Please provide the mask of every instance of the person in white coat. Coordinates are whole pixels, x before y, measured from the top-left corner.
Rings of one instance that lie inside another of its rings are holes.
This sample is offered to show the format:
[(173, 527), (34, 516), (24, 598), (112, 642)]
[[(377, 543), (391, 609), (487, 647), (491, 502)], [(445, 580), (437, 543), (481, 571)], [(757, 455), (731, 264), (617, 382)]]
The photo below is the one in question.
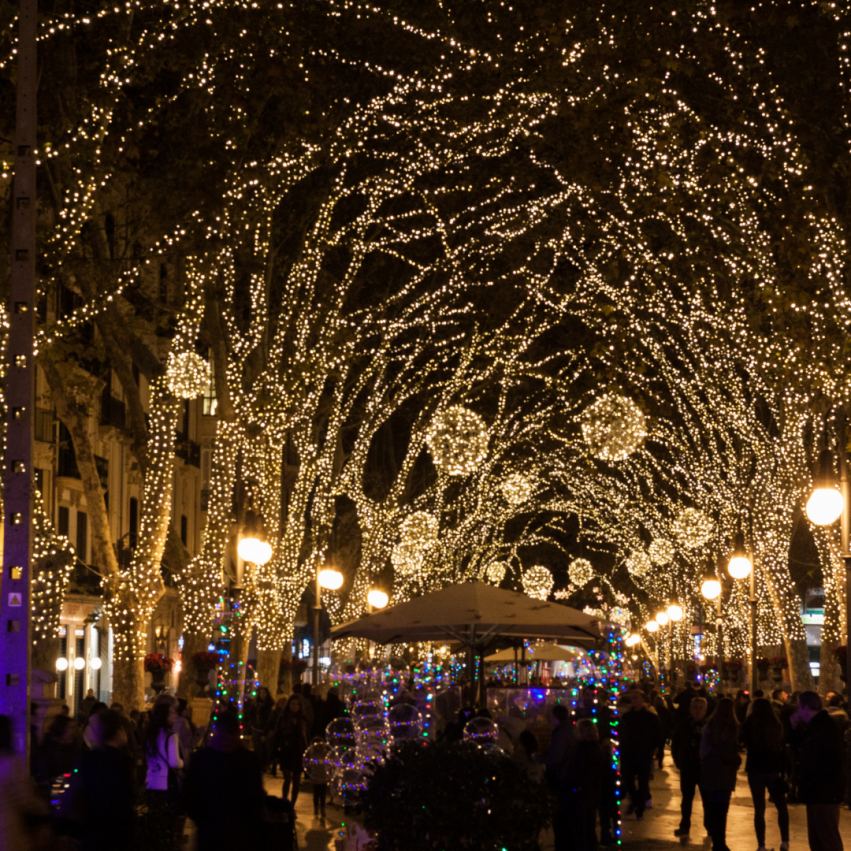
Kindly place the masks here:
[[(178, 716), (176, 701), (156, 701), (152, 711), (145, 741), (145, 755), (147, 763), (146, 785), (148, 802), (152, 808), (163, 809), (175, 814), (178, 803), (179, 783), (177, 771), (183, 768), (177, 733), (172, 729)], [(169, 783), (169, 774), (173, 775)]]

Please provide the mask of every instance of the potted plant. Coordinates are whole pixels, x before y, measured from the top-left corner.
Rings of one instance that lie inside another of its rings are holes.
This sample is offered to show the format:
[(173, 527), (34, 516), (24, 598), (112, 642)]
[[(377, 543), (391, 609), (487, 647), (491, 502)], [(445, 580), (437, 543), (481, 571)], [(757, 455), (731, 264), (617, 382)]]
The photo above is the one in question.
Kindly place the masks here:
[(841, 669), (841, 679), (843, 682), (847, 682), (848, 673), (847, 666), (847, 645), (843, 645), (836, 648), (833, 655), (837, 660)]
[(741, 660), (737, 659), (730, 660), (725, 660), (723, 664), (723, 676), (726, 681), (737, 679), (742, 669), (743, 664)]
[(170, 672), (173, 668), (174, 662), (171, 658), (159, 653), (151, 653), (146, 655), (144, 662), (144, 670), (152, 675), (152, 689), (158, 693), (165, 688), (164, 678), (166, 673)]
[(209, 685), (209, 672), (217, 667), (218, 663), (218, 657), (217, 653), (209, 651), (198, 651), (190, 656), (190, 662), (196, 678), (196, 684), (203, 690)]
[(686, 668), (687, 676), (689, 680), (696, 680), (698, 672), (696, 665), (692, 663), (689, 663)]
[(775, 681), (781, 681), (783, 677), (783, 670), (788, 667), (788, 661), (786, 657), (779, 656), (771, 658), (772, 674)]
[(756, 660), (756, 664), (760, 678), (767, 679), (769, 670), (771, 664), (769, 659), (765, 657), (761, 657)]

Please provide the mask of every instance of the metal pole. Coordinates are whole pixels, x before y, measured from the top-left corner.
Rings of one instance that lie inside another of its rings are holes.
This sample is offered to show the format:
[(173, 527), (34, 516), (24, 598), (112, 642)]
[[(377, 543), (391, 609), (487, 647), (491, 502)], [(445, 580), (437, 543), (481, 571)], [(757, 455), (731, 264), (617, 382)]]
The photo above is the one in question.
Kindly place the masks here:
[(756, 677), (757, 665), (756, 661), (757, 647), (756, 622), (757, 610), (757, 602), (755, 590), (756, 585), (755, 580), (755, 564), (752, 553), (747, 553), (751, 562), (750, 585), (749, 612), (749, 626), (750, 652), (748, 680), (752, 695), (757, 688)]
[(319, 569), (317, 566), (316, 577), (314, 615), (314, 648), (313, 671), (313, 688), (317, 686), (319, 681), (320, 625), (321, 599), (321, 588), (319, 578)]
[(722, 602), (723, 592), (718, 597), (717, 601), (716, 620), (716, 635), (717, 645), (716, 653), (718, 673), (720, 677), (722, 670), (724, 658), (723, 655), (723, 632), (722, 609)]
[(17, 54), (16, 127), (12, 222), (10, 317), (8, 364), (6, 455), (4, 475), (5, 530), (0, 603), (0, 714), (9, 715), (13, 722), (13, 748), (29, 766), (30, 657), (31, 525), (33, 413), (35, 380), (34, 331), (36, 177), (36, 62), (37, 0), (19, 0), (19, 41)]
[(851, 527), (851, 509), (849, 509), (849, 500), (851, 500), (851, 490), (849, 486), (848, 467), (845, 440), (845, 424), (843, 420), (839, 443), (840, 487), (844, 503), (840, 521), (841, 529), (841, 555), (845, 568), (846, 592), (846, 627), (845, 631), (846, 641), (846, 694), (851, 696), (851, 549), (849, 545), (849, 527)]

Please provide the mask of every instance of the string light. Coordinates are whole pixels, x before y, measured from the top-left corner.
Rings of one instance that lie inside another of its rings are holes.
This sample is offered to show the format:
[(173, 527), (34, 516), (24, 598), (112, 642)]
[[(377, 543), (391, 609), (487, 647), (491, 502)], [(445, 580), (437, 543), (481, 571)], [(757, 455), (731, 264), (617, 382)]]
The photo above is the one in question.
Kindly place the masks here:
[(608, 394), (590, 406), (582, 423), (583, 436), (591, 451), (596, 457), (606, 461), (621, 461), (625, 459), (639, 448), (647, 434), (644, 414), (633, 400), (617, 394)]
[(524, 591), (528, 596), (544, 600), (548, 598), (552, 590), (554, 584), (554, 580), (552, 574), (546, 567), (539, 565), (534, 565), (522, 574), (522, 584)]
[(593, 579), (595, 573), (592, 565), (587, 559), (579, 558), (570, 563), (568, 570), (570, 581), (580, 587), (584, 586)]

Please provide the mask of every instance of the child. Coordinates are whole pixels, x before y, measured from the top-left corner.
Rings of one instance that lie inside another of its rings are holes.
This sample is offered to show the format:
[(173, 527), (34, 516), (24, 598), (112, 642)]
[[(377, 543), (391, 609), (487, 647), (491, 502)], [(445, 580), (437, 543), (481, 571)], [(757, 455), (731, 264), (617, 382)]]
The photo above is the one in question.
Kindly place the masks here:
[(330, 749), (328, 743), (323, 739), (316, 736), (304, 754), (304, 763), (306, 771), (313, 787), (314, 814), (325, 819), (325, 811), (327, 790), (330, 777), (330, 770), (328, 766), (328, 759), (330, 755)]

